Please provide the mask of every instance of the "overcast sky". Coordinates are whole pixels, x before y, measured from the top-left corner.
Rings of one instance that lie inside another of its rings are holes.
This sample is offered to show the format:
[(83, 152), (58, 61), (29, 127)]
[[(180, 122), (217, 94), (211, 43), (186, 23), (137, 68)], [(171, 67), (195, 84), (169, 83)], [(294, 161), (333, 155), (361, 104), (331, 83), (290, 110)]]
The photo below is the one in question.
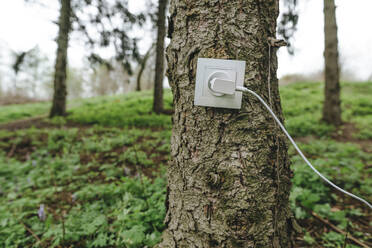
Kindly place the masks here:
[[(6, 47), (16, 51), (23, 51), (32, 48), (36, 45), (53, 60), (56, 48), (54, 40), (57, 32), (57, 26), (51, 22), (58, 18), (58, 1), (47, 1), (53, 6), (47, 8), (40, 6), (25, 4), (23, 0), (0, 0), (0, 47)], [(372, 0), (336, 0), (337, 8), (337, 19), (339, 30), (339, 36), (341, 60), (343, 67), (357, 75), (362, 81), (372, 76)], [(283, 47), (279, 52), (279, 65), (278, 76), (295, 73), (310, 73), (320, 71), (323, 67), (323, 42), (324, 38), (323, 31), (323, 11), (322, 0), (300, 0), (300, 17), (297, 32), (293, 43), (295, 48), (295, 56), (289, 56)], [(69, 57), (71, 66), (81, 66), (84, 55), (83, 43), (74, 35), (69, 50)], [(144, 53), (149, 44), (147, 36), (143, 31), (137, 30), (136, 36), (146, 38), (140, 44), (140, 48)], [(140, 10), (146, 0), (129, 1), (132, 10)], [(4, 52), (2, 56), (4, 62)]]
[[(372, 74), (372, 0), (336, 0), (337, 10), (336, 14), (337, 19), (340, 56), (340, 62), (345, 69), (354, 73), (362, 80), (368, 79)], [(289, 56), (285, 49), (281, 49), (279, 53), (279, 68), (278, 75), (281, 76), (288, 73), (300, 73), (302, 72), (309, 73), (321, 70), (324, 64), (323, 55), (324, 46), (323, 19), (323, 0), (300, 0), (300, 17), (298, 25), (298, 30), (295, 36), (294, 45), (296, 49), (294, 57)]]

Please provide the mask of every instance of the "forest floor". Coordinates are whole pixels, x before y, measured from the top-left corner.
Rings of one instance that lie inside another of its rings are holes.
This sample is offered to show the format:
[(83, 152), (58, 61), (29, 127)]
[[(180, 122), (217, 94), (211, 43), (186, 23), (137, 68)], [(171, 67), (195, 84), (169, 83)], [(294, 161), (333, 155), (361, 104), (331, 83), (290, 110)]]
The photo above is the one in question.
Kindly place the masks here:
[[(3, 106), (0, 112), (0, 247), (123, 247), (151, 247), (160, 241), (165, 213), (166, 169), (170, 156), (171, 117), (167, 115), (156, 115), (151, 112), (151, 91), (117, 96), (103, 97), (81, 100), (72, 108), (66, 118), (47, 119), (48, 103)], [(372, 185), (372, 104), (370, 100), (372, 85), (368, 83), (344, 83), (342, 87), (343, 119), (346, 123), (338, 129), (320, 122), (322, 101), (322, 85), (318, 83), (297, 83), (281, 87), (282, 104), (287, 127), (307, 156), (320, 171), (340, 186), (371, 201)], [(295, 219), (300, 227), (296, 237), (296, 247), (371, 247), (372, 216), (367, 207), (353, 199), (338, 193), (323, 183), (304, 163), (291, 146), (289, 152), (294, 175), (290, 200)], [(171, 95), (169, 91), (165, 95), (165, 106), (171, 109)]]

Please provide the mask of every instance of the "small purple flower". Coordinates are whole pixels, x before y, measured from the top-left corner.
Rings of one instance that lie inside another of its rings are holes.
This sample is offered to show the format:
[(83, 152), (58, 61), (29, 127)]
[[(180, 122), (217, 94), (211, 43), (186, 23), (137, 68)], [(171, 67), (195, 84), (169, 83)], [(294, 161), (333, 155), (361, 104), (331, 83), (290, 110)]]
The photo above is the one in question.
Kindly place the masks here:
[(41, 221), (45, 221), (46, 217), (44, 206), (44, 204), (41, 204), (39, 208), (38, 213), (39, 218)]
[(32, 166), (34, 166), (35, 168), (36, 164), (36, 160), (32, 160)]
[(32, 182), (30, 177), (27, 177), (27, 181), (30, 185), (31, 183)]

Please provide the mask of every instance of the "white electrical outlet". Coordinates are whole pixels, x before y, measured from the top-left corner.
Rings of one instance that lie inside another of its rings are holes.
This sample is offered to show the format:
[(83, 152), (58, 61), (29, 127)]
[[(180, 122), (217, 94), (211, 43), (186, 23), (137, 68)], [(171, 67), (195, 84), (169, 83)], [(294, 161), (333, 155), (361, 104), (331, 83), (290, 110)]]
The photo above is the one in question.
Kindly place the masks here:
[[(231, 85), (239, 86), (243, 86), (244, 82), (245, 68), (245, 61), (200, 58), (198, 59), (197, 68), (195, 92), (194, 104), (197, 106), (202, 106), (224, 108), (240, 109), (242, 100), (242, 92), (231, 91)], [(212, 86), (217, 87), (227, 93), (223, 94), (212, 90)], [(227, 87), (223, 87), (225, 83)]]

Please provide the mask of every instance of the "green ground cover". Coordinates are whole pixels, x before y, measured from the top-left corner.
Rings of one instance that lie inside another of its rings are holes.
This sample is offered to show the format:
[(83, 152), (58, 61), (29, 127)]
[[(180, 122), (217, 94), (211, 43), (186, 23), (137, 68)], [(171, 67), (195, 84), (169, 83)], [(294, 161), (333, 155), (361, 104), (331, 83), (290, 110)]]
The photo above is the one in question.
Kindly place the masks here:
[[(59, 118), (34, 124), (37, 128), (25, 128), (13, 131), (0, 128), (0, 247), (152, 247), (160, 240), (165, 212), (166, 166), (170, 156), (171, 117), (167, 115), (155, 115), (151, 113), (152, 98), (150, 91), (122, 96), (92, 98), (78, 101), (70, 111), (70, 115), (65, 119)], [(281, 88), (282, 103), (287, 127), (299, 143), (304, 152), (318, 169), (337, 184), (352, 192), (372, 200), (372, 105), (370, 98), (372, 91), (372, 83), (343, 83), (343, 118), (347, 123), (340, 130), (320, 122), (322, 102), (322, 85), (318, 83), (295, 83)], [(304, 163), (291, 147), (290, 154), (294, 174), (292, 191), (290, 199), (294, 215), (304, 231), (296, 235), (296, 247), (343, 247), (346, 237), (314, 217), (314, 213), (364, 243), (372, 241), (370, 230), (372, 223), (366, 207), (326, 186)], [(13, 114), (23, 110), (21, 105), (1, 107), (0, 122), (8, 122), (25, 116)], [(46, 114), (49, 106), (43, 103), (37, 103), (34, 110), (29, 104), (29, 116)], [(168, 90), (165, 97), (167, 108), (171, 108), (171, 94)], [(360, 247), (356, 243), (348, 240), (346, 247)]]
[[(97, 124), (105, 126), (124, 127), (159, 127), (170, 128), (171, 124), (171, 118), (166, 115), (157, 115), (152, 112), (152, 92), (136, 92), (128, 94), (124, 96), (100, 97), (83, 100), (78, 108), (73, 108), (68, 119), (75, 122), (87, 124)], [(171, 109), (172, 99), (170, 90), (166, 90), (164, 96), (164, 104), (165, 109)]]
[(40, 103), (34, 103), (26, 104), (12, 105), (0, 106), (0, 124), (25, 118), (38, 116), (41, 115), (46, 115), (48, 112), (50, 108), (50, 103), (42, 102)]

